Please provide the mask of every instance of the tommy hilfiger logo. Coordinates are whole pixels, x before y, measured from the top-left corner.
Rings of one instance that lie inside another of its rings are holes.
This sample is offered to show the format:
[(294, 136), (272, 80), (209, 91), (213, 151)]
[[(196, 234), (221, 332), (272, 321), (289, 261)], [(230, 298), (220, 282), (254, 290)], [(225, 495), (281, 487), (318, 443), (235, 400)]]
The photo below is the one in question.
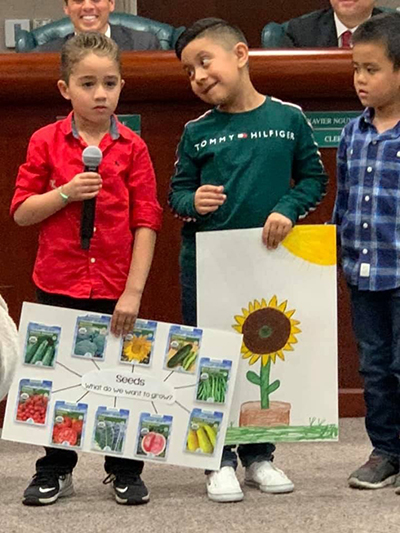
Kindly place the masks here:
[(293, 131), (283, 130), (269, 129), (271, 130), (265, 130), (249, 132), (250, 133), (243, 132), (236, 134), (231, 134), (202, 140), (201, 142), (194, 145), (197, 151), (204, 148), (208, 146), (220, 144), (234, 141), (238, 139), (245, 139), (252, 140), (264, 138), (265, 139), (276, 138), (285, 139), (293, 141), (295, 140), (295, 136)]

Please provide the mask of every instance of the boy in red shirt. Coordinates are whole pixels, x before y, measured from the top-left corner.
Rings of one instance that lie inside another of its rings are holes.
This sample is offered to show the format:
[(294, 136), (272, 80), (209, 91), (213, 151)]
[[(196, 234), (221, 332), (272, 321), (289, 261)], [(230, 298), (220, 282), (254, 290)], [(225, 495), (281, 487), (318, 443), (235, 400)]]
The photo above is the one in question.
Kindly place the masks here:
[[(73, 111), (66, 119), (47, 126), (34, 133), (29, 144), (26, 162), (19, 169), (11, 212), (17, 224), (24, 226), (41, 223), (39, 246), (33, 274), (39, 303), (112, 314), (111, 331), (116, 335), (124, 335), (132, 329), (138, 314), (142, 295), (152, 261), (157, 232), (160, 228), (162, 211), (156, 198), (156, 183), (152, 165), (145, 142), (117, 120), (114, 114), (124, 82), (121, 78), (119, 51), (117, 45), (103, 34), (82, 33), (69, 40), (61, 51), (62, 79), (57, 83), (62, 96), (71, 101)], [(46, 448), (46, 456), (37, 461), (35, 477), (25, 491), (23, 503), (27, 505), (43, 505), (55, 502), (58, 497), (73, 494), (72, 471), (78, 461), (75, 451)], [(148, 491), (140, 477), (144, 462), (106, 456), (105, 468), (113, 485), (116, 501), (122, 504), (140, 504), (149, 501)], [(88, 250), (81, 248), (80, 232), (82, 201), (94, 198), (97, 202), (93, 236)], [(82, 152), (87, 145), (97, 145), (104, 155), (98, 172), (82, 172)]]

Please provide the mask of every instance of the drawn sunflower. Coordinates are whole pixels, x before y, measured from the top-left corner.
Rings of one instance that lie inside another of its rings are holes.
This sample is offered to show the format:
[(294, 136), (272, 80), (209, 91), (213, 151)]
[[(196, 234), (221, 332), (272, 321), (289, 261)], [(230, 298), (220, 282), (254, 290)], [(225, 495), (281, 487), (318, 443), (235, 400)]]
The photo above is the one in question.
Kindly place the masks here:
[(296, 335), (302, 331), (297, 327), (300, 322), (292, 318), (296, 310), (287, 310), (287, 300), (279, 304), (275, 294), (267, 304), (265, 299), (250, 302), (248, 308), (242, 308), (242, 315), (236, 315), (234, 329), (244, 335), (241, 350), (243, 359), (249, 359), (249, 364), (253, 365), (261, 358), (260, 376), (251, 370), (247, 372), (246, 377), (252, 383), (260, 387), (261, 399), (261, 405), (263, 409), (269, 408), (269, 397), (280, 385), (279, 379), (270, 384), (270, 371), (271, 361), (275, 364), (277, 355), (283, 362), (285, 358), (284, 351), (293, 351), (293, 344), (298, 343)]
[(283, 362), (285, 359), (284, 351), (293, 351), (292, 344), (297, 343), (296, 334), (302, 332), (297, 326), (300, 322), (291, 318), (295, 312), (295, 310), (286, 311), (287, 305), (287, 300), (278, 305), (277, 297), (273, 296), (267, 305), (265, 298), (260, 301), (250, 302), (248, 309), (244, 308), (242, 310), (243, 315), (238, 315), (234, 317), (237, 323), (233, 326), (236, 331), (243, 334), (243, 340), (241, 352), (244, 359), (250, 358), (249, 364), (252, 365), (262, 357), (262, 363), (265, 367), (270, 358), (275, 364), (277, 355)]

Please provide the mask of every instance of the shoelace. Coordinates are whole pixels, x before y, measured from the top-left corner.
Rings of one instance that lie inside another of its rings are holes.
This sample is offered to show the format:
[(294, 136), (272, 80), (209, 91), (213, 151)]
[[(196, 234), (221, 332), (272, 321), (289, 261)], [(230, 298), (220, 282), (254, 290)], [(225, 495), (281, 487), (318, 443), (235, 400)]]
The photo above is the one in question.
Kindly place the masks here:
[[(33, 477), (32, 485), (36, 486), (49, 485), (54, 485), (56, 484), (58, 480), (58, 476), (54, 473), (42, 472), (37, 472)], [(64, 476), (59, 476), (62, 477), (66, 477)]]
[(111, 473), (103, 480), (103, 484), (108, 484), (117, 481), (123, 485), (129, 485), (138, 484), (139, 480), (139, 476), (136, 474), (131, 473), (127, 472), (127, 473), (123, 472), (125, 473), (117, 474)]

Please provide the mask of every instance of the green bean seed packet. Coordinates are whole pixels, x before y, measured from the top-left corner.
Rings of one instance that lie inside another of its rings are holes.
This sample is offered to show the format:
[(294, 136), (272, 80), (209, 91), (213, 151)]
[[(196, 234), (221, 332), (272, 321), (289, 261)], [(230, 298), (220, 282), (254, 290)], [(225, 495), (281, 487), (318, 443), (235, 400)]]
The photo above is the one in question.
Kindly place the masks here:
[(196, 400), (200, 402), (225, 404), (232, 365), (232, 361), (228, 360), (212, 360), (208, 358), (201, 358), (199, 366), (198, 380), (196, 390)]

